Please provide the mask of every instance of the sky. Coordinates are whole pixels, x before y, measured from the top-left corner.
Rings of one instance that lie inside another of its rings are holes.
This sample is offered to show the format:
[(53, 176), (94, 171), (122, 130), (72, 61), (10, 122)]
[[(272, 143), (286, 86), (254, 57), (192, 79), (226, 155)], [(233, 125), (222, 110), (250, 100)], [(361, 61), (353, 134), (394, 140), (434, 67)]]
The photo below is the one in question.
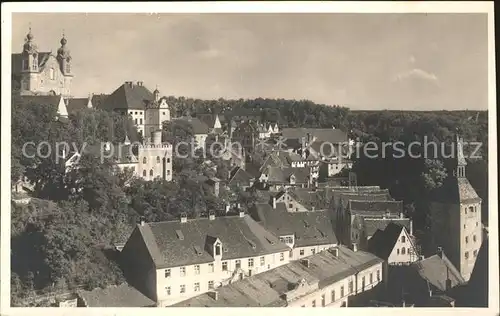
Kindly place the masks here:
[(487, 14), (358, 14), (337, 13), (315, 14), (149, 14), (13, 13), (12, 51), (16, 53), (20, 52), (30, 25), (39, 51), (56, 51), (60, 46), (59, 42), (64, 31), (73, 60), (73, 77), (72, 94), (81, 98), (93, 93), (111, 93), (126, 81), (142, 81), (151, 91), (158, 87), (162, 95), (208, 99), (263, 98), (306, 99), (322, 104), (347, 106), (352, 109), (378, 110), (383, 109), (406, 110), (484, 110), (488, 108)]

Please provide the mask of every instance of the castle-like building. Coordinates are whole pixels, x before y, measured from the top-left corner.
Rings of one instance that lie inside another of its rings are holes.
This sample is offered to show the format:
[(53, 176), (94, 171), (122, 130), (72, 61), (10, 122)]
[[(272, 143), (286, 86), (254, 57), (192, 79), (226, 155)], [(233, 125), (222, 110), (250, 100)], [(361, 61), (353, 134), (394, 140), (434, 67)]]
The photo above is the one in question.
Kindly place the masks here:
[(39, 51), (30, 28), (29, 32), (26, 36), (22, 52), (18, 53), (12, 54), (12, 79), (20, 84), (20, 95), (60, 95), (66, 97), (71, 97), (71, 83), (73, 78), (72, 67), (72, 60), (65, 36), (63, 35), (60, 41), (61, 46), (57, 49), (57, 53)]

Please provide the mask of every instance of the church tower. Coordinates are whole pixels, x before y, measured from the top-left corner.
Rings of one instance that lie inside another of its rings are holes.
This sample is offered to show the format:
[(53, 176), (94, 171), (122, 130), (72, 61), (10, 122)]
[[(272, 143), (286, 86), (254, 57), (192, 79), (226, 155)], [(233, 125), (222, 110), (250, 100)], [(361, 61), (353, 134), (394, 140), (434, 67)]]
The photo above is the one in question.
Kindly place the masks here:
[(34, 91), (38, 90), (38, 78), (39, 68), (38, 70), (39, 63), (38, 48), (34, 41), (34, 37), (30, 27), (25, 39), (25, 43), (23, 47), (23, 51), (21, 55), (21, 93), (28, 91)]
[(455, 159), (453, 159), (453, 170), (443, 182), (442, 186), (433, 191), (430, 210), (431, 214), (432, 235), (435, 246), (440, 247), (445, 251), (449, 259), (460, 272), (463, 277), (466, 281), (470, 278), (482, 240), (481, 207), (482, 201), (466, 177), (465, 171), (467, 162), (464, 156), (462, 140), (457, 135), (455, 143)]
[(71, 62), (72, 60), (69, 48), (67, 46), (67, 40), (65, 37), (64, 32), (60, 41), (61, 47), (57, 51), (57, 62), (58, 60), (60, 70), (63, 76), (63, 85), (61, 93), (62, 95), (69, 96), (71, 95), (71, 82), (73, 77), (72, 70), (72, 66)]

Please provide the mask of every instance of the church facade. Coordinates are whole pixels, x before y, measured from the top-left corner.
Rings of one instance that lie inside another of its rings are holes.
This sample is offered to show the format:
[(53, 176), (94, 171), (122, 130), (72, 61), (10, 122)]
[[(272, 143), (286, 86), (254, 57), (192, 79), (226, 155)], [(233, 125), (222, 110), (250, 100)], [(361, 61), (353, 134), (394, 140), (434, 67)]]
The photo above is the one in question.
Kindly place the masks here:
[(72, 68), (72, 60), (70, 51), (67, 45), (67, 40), (63, 34), (60, 42), (61, 46), (57, 49), (57, 53), (39, 51), (38, 47), (35, 42), (34, 36), (30, 29), (25, 39), (22, 52), (12, 54), (12, 80), (18, 83), (21, 95), (60, 95), (66, 98), (71, 97), (71, 85), (73, 77)]

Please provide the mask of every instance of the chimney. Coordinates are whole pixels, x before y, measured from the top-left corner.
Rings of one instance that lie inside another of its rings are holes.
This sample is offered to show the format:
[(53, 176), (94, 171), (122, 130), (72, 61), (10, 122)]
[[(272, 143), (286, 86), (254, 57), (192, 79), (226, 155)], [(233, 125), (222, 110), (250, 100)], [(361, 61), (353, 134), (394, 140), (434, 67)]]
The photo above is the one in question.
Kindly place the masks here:
[(210, 212), (209, 210), (209, 220), (215, 220), (215, 213), (212, 209)]
[(180, 218), (180, 222), (182, 223), (186, 223), (187, 221), (187, 217), (186, 213), (181, 213)]
[(357, 243), (352, 243), (352, 251), (355, 252), (358, 250), (358, 247)]
[(332, 251), (331, 251), (334, 257), (338, 258), (338, 248), (333, 248)]
[(209, 291), (208, 294), (213, 300), (217, 301), (218, 299), (218, 292), (216, 291)]
[(301, 262), (305, 267), (309, 268), (309, 259), (302, 259)]
[(139, 222), (140, 226), (144, 226), (145, 225), (145, 221), (144, 217), (141, 216), (139, 220)]
[(445, 287), (445, 291), (449, 291), (451, 288), (451, 281), (448, 277), (446, 280)]
[(412, 237), (413, 235), (413, 222), (410, 218), (409, 224), (409, 228), (410, 232), (409, 233)]
[(272, 199), (272, 208), (275, 209), (276, 209), (276, 197), (273, 196)]
[(404, 219), (404, 215), (401, 211), (400, 215), (400, 219)]

